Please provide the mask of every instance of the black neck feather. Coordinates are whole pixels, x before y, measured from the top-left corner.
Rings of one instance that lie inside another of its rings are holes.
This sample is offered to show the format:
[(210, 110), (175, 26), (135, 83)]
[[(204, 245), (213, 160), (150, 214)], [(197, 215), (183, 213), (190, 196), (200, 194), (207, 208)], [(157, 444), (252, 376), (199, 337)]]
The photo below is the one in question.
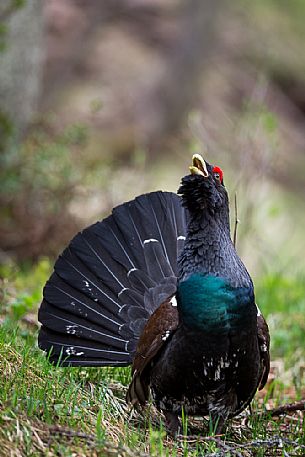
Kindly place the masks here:
[(208, 210), (189, 214), (189, 220), (187, 230), (187, 235), (184, 247), (178, 261), (178, 281), (183, 281), (193, 273), (200, 273), (222, 277), (228, 279), (233, 286), (252, 286), (252, 281), (243, 263), (237, 254), (232, 242), (230, 234), (229, 215), (228, 207), (226, 210), (219, 213), (212, 213)]

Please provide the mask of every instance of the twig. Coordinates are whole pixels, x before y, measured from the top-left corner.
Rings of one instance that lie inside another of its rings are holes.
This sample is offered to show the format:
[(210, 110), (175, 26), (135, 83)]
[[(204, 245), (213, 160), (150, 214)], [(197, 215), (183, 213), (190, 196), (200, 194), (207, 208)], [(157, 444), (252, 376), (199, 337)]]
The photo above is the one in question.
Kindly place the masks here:
[[(220, 438), (224, 435), (207, 436), (203, 437), (197, 436), (190, 436), (178, 435), (177, 440), (187, 444), (204, 443), (211, 442), (215, 443), (220, 450), (212, 454), (208, 454), (208, 456), (220, 456), (229, 455), (237, 457), (242, 457), (242, 454), (236, 449), (229, 444), (227, 444)], [(236, 443), (232, 443), (234, 447)], [(227, 453), (230, 452), (230, 454)]]
[(235, 216), (234, 234), (233, 239), (233, 243), (235, 248), (236, 248), (237, 236), (237, 231), (238, 223), (240, 223), (240, 220), (238, 218), (237, 198), (237, 194), (235, 191), (234, 198)]
[[(263, 447), (272, 448), (276, 447), (281, 449), (285, 456), (289, 454), (283, 449), (284, 445), (293, 446), (296, 450), (297, 448), (305, 450), (305, 446), (295, 441), (277, 436), (272, 438), (261, 440), (256, 440), (241, 444), (233, 443), (231, 441), (230, 445), (227, 445), (230, 451), (230, 456), (236, 457), (242, 455), (237, 451), (242, 450), (251, 450)], [(205, 454), (205, 457), (222, 457), (226, 456), (228, 451), (221, 450), (219, 453), (219, 451), (207, 454)]]
[(260, 417), (264, 417), (269, 416), (273, 417), (278, 416), (285, 414), (289, 412), (301, 411), (305, 411), (305, 400), (301, 400), (301, 401), (293, 403), (287, 404), (281, 406), (264, 412), (259, 414)]
[(280, 448), (283, 448), (284, 444), (296, 447), (298, 447), (301, 449), (305, 449), (305, 445), (300, 444), (296, 441), (284, 438), (285, 437), (275, 436), (275, 437), (267, 439), (261, 440), (260, 439), (249, 442), (244, 444), (240, 444), (235, 447), (242, 449), (243, 448), (249, 448), (253, 447), (257, 448), (262, 446), (266, 446), (270, 447), (272, 446), (276, 446)]
[(55, 435), (55, 434), (62, 435), (69, 437), (75, 437), (82, 438), (89, 442), (93, 442), (97, 441), (95, 435), (76, 431), (70, 429), (57, 426), (50, 426), (49, 428), (50, 434)]

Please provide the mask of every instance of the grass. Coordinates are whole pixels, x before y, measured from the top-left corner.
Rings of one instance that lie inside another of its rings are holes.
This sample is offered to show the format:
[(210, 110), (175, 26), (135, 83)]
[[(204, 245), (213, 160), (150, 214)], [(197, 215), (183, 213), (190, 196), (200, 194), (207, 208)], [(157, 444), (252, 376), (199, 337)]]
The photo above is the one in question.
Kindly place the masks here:
[(183, 416), (183, 438), (174, 440), (166, 436), (162, 419), (152, 406), (144, 413), (131, 412), (124, 399), (130, 376), (130, 368), (86, 369), (82, 368), (64, 369), (51, 366), (37, 346), (37, 327), (36, 313), (41, 297), (41, 289), (50, 272), (50, 263), (44, 259), (35, 266), (23, 268), (12, 266), (2, 268), (2, 287), (0, 344), (0, 456), (135, 456), (148, 455), (152, 456), (253, 455), (305, 455), (305, 427), (303, 413), (299, 412), (278, 418), (273, 418), (260, 414), (270, 408), (304, 398), (305, 281), (300, 278), (291, 278), (280, 275), (264, 276), (257, 284), (257, 299), (269, 323), (272, 335), (272, 357), (273, 361), (270, 380), (266, 389), (257, 395), (252, 408), (252, 415), (245, 413), (230, 422), (221, 441), (215, 436), (212, 425), (208, 420), (194, 419)]

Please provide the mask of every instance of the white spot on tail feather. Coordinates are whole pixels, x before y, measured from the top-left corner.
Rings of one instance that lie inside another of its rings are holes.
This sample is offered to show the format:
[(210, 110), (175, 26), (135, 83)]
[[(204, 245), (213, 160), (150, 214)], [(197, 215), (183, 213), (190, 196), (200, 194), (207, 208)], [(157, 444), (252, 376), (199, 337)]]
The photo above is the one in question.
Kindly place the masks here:
[(78, 326), (76, 325), (67, 325), (66, 328), (66, 333), (69, 334), (73, 335), (76, 334), (76, 330)]
[(146, 244), (152, 242), (160, 242), (158, 240), (151, 238), (152, 239), (148, 239), (144, 240), (143, 244)]
[(90, 290), (92, 290), (90, 288), (90, 284), (87, 280), (83, 280), (83, 282), (84, 282), (86, 287)]
[(129, 276), (132, 272), (137, 270), (137, 268), (133, 268), (129, 270), (127, 274), (127, 277), (129, 277)]
[(118, 294), (118, 299), (122, 293), (126, 290), (127, 290), (129, 289), (124, 287)]
[(185, 240), (186, 238), (187, 237), (181, 235), (177, 237), (177, 241), (180, 240)]
[(65, 351), (68, 356), (74, 355), (79, 356), (84, 355), (84, 352), (77, 352), (75, 351), (75, 347), (73, 346), (69, 347), (65, 350)]

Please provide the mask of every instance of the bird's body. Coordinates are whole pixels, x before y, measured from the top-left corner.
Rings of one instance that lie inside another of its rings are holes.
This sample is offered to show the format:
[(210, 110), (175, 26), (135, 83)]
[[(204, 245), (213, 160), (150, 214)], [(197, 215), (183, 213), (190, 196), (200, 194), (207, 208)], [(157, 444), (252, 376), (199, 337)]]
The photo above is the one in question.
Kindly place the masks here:
[(269, 369), (269, 341), (268, 328), (255, 303), (254, 290), (251, 278), (235, 250), (230, 237), (228, 199), (220, 172), (196, 156), (193, 160), (192, 174), (183, 178), (179, 192), (182, 196), (182, 200), (175, 194), (158, 192), (142, 196), (115, 209), (109, 218), (90, 227), (76, 237), (55, 264), (55, 271), (45, 287), (44, 297), (39, 316), (42, 325), (39, 342), (41, 348), (52, 352), (51, 359), (70, 365), (96, 366), (133, 364), (133, 376), (126, 399), (133, 404), (145, 405), (149, 397), (149, 388), (157, 408), (164, 412), (170, 429), (175, 432), (179, 426), (178, 417), (183, 411), (193, 415), (210, 415), (221, 425), (226, 419), (239, 413), (250, 403), (258, 387), (262, 387), (266, 381)]
[(256, 333), (256, 307), (251, 305), (253, 298), (252, 291), (246, 288), (234, 290), (221, 279), (213, 276), (192, 275), (178, 287), (178, 303), (180, 302), (181, 323), (153, 366), (150, 377), (155, 401), (160, 409), (180, 414), (183, 406), (186, 413), (196, 415), (221, 415), (225, 413), (226, 417), (232, 416), (252, 399), (257, 387), (257, 380), (260, 375), (259, 351)]

